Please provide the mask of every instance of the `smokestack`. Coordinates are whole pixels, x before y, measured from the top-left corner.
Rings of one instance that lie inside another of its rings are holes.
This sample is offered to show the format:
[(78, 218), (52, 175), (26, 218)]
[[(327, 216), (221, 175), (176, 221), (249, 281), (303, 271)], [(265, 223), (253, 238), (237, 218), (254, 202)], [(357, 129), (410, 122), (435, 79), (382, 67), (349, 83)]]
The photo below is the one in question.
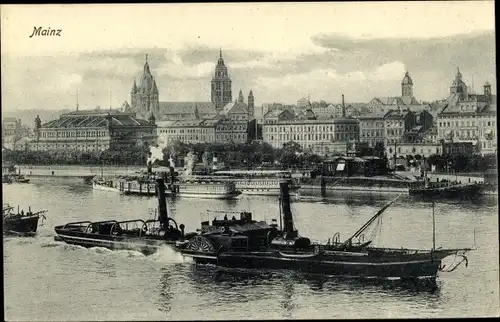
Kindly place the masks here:
[(346, 114), (345, 107), (344, 94), (342, 94), (342, 117), (345, 117)]
[(151, 175), (152, 173), (152, 161), (148, 160), (150, 161), (147, 161), (147, 171), (148, 175)]
[(158, 178), (157, 180), (156, 178), (156, 185), (158, 201), (158, 206), (159, 218), (160, 224), (163, 230), (166, 230), (168, 227), (168, 217), (166, 199), (165, 188), (165, 184), (163, 179), (162, 178)]
[(291, 211), (290, 203), (289, 186), (288, 182), (284, 181), (286, 182), (280, 182), (280, 193), (281, 205), (283, 217), (283, 230), (285, 233), (289, 233), (294, 231), (293, 219)]

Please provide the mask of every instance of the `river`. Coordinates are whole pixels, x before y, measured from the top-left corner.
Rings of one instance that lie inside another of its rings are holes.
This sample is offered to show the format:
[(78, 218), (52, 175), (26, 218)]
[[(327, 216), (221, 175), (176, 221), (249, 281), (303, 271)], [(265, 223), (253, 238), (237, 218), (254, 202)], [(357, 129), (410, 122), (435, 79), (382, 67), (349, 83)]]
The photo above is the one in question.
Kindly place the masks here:
[[(148, 218), (157, 204), (156, 199), (126, 196), (102, 191), (93, 191), (90, 186), (75, 180), (59, 181), (34, 180), (31, 184), (3, 184), (3, 201), (27, 209), (30, 204), (33, 210), (48, 209), (47, 217), (35, 238), (4, 237), (4, 278), (5, 320), (43, 321), (130, 320), (296, 319), (466, 317), (499, 316), (499, 274), (498, 221), (496, 199), (473, 203), (436, 203), (436, 247), (472, 247), (474, 243), (473, 232), (475, 228), (477, 250), (468, 254), (469, 267), (461, 266), (453, 272), (440, 274), (435, 285), (409, 285), (398, 282), (383, 282), (313, 276), (284, 271), (257, 272), (253, 271), (221, 270), (211, 267), (197, 266), (167, 247), (157, 254), (147, 257), (134, 251), (110, 251), (102, 248), (86, 249), (53, 241), (53, 226), (71, 221), (88, 220)], [(354, 232), (389, 200), (379, 197), (361, 196), (353, 197), (334, 194), (328, 199), (302, 196), (292, 204), (295, 223), (301, 235), (324, 242), (339, 230), (343, 239)], [(428, 248), (432, 247), (432, 212), (429, 204), (402, 197), (386, 211), (375, 245), (382, 246)], [(251, 210), (257, 220), (278, 219), (278, 203), (275, 197), (244, 197), (234, 201), (183, 199), (169, 201), (168, 207), (171, 215), (189, 231), (199, 228), (201, 219), (208, 220), (204, 210)]]

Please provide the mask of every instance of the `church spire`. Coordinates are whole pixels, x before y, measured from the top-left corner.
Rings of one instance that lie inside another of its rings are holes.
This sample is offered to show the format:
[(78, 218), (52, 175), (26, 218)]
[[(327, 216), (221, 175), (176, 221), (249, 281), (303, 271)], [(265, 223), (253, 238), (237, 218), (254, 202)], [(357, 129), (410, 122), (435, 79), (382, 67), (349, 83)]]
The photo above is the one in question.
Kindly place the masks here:
[(222, 59), (222, 49), (220, 46), (220, 59)]
[(243, 94), (241, 89), (240, 88), (238, 99), (238, 103), (244, 103), (244, 99)]

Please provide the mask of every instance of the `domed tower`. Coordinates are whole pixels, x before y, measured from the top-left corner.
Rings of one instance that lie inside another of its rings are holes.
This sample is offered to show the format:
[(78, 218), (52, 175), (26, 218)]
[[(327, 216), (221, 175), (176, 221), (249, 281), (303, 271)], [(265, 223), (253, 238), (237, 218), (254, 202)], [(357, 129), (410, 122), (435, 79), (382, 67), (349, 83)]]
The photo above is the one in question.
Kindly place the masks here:
[(457, 67), (457, 72), (450, 88), (450, 93), (451, 95), (456, 94), (458, 94), (460, 99), (465, 99), (467, 95), (467, 87), (465, 83), (464, 83), (462, 79), (462, 75), (460, 72), (459, 67)]
[(229, 76), (227, 68), (224, 63), (221, 49), (220, 53), (220, 57), (217, 63), (214, 76), (211, 82), (211, 102), (215, 105), (216, 111), (220, 110), (228, 103), (232, 102), (232, 97), (231, 80)]
[(412, 97), (413, 95), (413, 82), (410, 76), (409, 77), (409, 72), (407, 71), (401, 83), (402, 89), (402, 96), (407, 96)]
[(139, 86), (136, 85), (135, 79), (132, 87), (131, 94), (131, 102), (132, 108), (140, 117), (144, 118), (148, 117), (152, 113), (158, 116), (159, 110), (159, 94), (155, 79), (151, 73), (150, 68), (148, 62), (148, 58), (146, 54), (146, 60), (144, 65), (143, 72), (140, 79)]
[(488, 103), (491, 103), (491, 84), (488, 82), (486, 82), (483, 86), (484, 91), (484, 95)]

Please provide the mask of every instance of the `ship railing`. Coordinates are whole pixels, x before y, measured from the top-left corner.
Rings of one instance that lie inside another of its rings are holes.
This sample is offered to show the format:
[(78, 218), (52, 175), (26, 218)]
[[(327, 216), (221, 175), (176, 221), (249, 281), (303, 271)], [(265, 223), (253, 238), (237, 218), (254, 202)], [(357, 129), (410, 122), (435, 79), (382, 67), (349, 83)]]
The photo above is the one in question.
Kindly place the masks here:
[(76, 222), (73, 222), (65, 224), (62, 229), (76, 228), (83, 229), (83, 228), (87, 228), (90, 223), (91, 225), (91, 222), (89, 221), (80, 221)]
[[(126, 235), (138, 235), (138, 237), (141, 237), (143, 231), (146, 224), (143, 219), (135, 219), (131, 220), (122, 221), (118, 222), (114, 222), (110, 229), (110, 234), (112, 235), (116, 235), (120, 233)], [(128, 228), (130, 223), (132, 227)]]
[(92, 232), (94, 227), (99, 227), (105, 224), (117, 223), (117, 221), (115, 220), (104, 220), (106, 221), (91, 222), (89, 223), (84, 232), (86, 233), (90, 233)]

